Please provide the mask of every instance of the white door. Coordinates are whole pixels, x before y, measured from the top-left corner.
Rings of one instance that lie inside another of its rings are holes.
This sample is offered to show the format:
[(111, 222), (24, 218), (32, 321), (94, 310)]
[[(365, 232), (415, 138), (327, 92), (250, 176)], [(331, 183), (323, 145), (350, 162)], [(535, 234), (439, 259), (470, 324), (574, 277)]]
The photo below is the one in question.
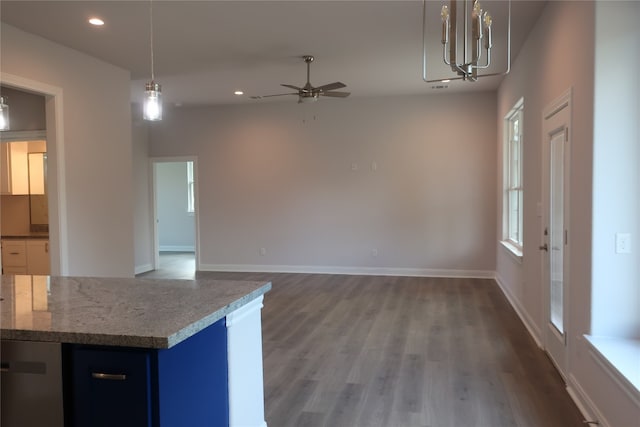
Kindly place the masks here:
[(543, 257), (543, 278), (546, 325), (544, 333), (545, 349), (562, 375), (565, 376), (567, 368), (568, 300), (569, 285), (568, 268), (569, 232), (568, 215), (569, 199), (568, 184), (569, 180), (570, 138), (571, 97), (569, 92), (547, 108), (543, 117), (543, 204), (544, 208), (541, 252)]

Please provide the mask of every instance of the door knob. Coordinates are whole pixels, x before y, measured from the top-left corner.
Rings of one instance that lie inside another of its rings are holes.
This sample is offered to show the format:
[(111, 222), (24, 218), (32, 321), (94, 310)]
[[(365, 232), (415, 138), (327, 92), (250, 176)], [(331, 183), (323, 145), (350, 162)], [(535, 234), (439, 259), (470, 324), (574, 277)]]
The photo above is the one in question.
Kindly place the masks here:
[(548, 251), (548, 247), (546, 243), (544, 245), (540, 246), (539, 245), (539, 250), (541, 250)]

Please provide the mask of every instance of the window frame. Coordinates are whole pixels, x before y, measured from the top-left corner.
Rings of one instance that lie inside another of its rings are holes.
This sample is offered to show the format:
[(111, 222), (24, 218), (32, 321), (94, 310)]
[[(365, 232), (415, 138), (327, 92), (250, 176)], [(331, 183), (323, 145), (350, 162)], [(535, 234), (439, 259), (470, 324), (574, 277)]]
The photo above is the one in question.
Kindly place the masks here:
[(524, 98), (520, 98), (511, 109), (504, 118), (503, 157), (503, 221), (502, 244), (516, 256), (522, 257), (524, 241), (523, 236), (523, 204), (524, 194), (522, 182), (523, 170), (523, 134), (524, 112)]
[(194, 214), (195, 212), (195, 192), (194, 165), (194, 161), (186, 161), (187, 179), (187, 213)]

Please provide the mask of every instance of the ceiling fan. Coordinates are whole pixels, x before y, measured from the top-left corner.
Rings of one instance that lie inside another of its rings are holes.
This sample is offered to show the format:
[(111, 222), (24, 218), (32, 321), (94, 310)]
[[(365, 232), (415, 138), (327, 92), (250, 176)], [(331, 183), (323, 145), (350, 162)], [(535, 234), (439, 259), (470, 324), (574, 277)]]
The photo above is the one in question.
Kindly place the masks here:
[(251, 96), (251, 99), (259, 99), (271, 97), (290, 95), (298, 95), (298, 103), (314, 102), (317, 101), (320, 96), (337, 97), (342, 98), (349, 96), (351, 92), (337, 92), (333, 90), (346, 87), (345, 83), (337, 82), (331, 83), (316, 87), (312, 86), (310, 82), (310, 64), (314, 61), (314, 57), (310, 55), (306, 55), (302, 57), (307, 66), (307, 83), (302, 87), (286, 84), (280, 84), (282, 86), (293, 89), (297, 92), (294, 92), (260, 96)]

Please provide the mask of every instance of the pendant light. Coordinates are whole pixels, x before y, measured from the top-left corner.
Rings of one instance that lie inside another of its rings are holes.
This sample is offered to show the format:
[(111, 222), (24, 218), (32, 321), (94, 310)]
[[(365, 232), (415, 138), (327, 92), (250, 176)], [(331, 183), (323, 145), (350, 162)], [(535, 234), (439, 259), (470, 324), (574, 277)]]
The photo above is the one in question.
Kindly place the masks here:
[(143, 107), (143, 116), (144, 120), (153, 121), (157, 121), (162, 120), (162, 102), (161, 85), (155, 82), (154, 67), (153, 35), (153, 5), (152, 0), (150, 0), (150, 53), (151, 75), (151, 81), (145, 84), (145, 91)]
[(9, 130), (9, 107), (7, 103), (7, 96), (0, 96), (0, 131)]

